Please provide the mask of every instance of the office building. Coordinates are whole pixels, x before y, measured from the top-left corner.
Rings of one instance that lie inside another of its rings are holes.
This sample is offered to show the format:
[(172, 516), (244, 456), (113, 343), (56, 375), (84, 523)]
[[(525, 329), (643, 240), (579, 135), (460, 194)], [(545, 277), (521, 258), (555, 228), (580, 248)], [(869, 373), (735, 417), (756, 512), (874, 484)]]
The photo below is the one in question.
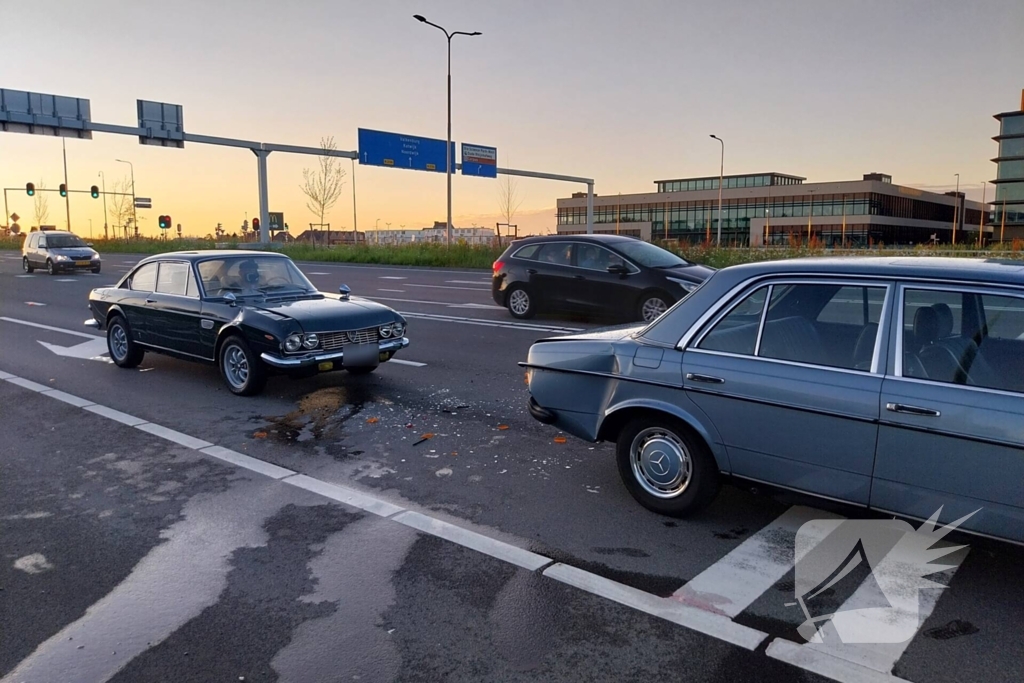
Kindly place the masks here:
[[(369, 230), (365, 232), (367, 241), (372, 244), (403, 244), (428, 242), (441, 243), (446, 242), (446, 232), (447, 224), (443, 221), (435, 221), (434, 226), (417, 229), (399, 229)], [(458, 228), (453, 226), (452, 233), (453, 242), (477, 245), (491, 245), (495, 239), (495, 230), (488, 228), (473, 227), (467, 228)]]
[(994, 238), (1009, 241), (1016, 239), (1024, 239), (1024, 91), (1021, 92), (1021, 110), (997, 114), (993, 117), (1000, 122), (1000, 134), (993, 138), (998, 144), (998, 157), (992, 160), (997, 164), (997, 178), (992, 181), (996, 186), (992, 226)]

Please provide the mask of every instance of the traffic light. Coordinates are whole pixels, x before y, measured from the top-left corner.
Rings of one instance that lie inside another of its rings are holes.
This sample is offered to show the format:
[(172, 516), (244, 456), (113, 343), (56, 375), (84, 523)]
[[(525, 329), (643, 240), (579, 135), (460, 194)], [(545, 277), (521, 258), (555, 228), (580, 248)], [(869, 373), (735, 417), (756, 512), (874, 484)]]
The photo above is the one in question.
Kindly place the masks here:
[(35, 194), (35, 184), (30, 182), (26, 184), (26, 192), (28, 196), (34, 196)]
[(260, 229), (260, 219), (255, 217), (254, 218), (252, 222), (252, 230), (257, 233)]
[(95, 186), (91, 186), (90, 191), (92, 198), (99, 198), (100, 192), (98, 186), (93, 185)]
[(169, 229), (172, 223), (170, 215), (160, 215), (158, 221), (159, 219), (159, 228), (163, 230)]
[(60, 184), (59, 187), (59, 192), (61, 197), (66, 197), (67, 195), (67, 188), (66, 184)]

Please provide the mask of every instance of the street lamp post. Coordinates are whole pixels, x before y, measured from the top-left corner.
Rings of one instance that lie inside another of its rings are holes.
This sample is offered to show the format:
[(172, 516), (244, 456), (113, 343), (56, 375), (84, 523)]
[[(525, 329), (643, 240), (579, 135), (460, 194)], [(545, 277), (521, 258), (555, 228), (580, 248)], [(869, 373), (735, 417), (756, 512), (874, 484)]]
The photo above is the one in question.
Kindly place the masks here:
[(106, 200), (105, 181), (105, 176), (103, 171), (99, 171), (98, 176), (102, 178), (103, 195), (104, 217), (104, 239), (109, 239), (108, 226), (108, 217)]
[(413, 17), (421, 22), (441, 30), (446, 35), (448, 46), (447, 102), (447, 132), (446, 155), (447, 197), (447, 223), (446, 238), (447, 246), (450, 247), (452, 235), (452, 171), (453, 163), (451, 147), (451, 42), (454, 35), (476, 36), (482, 34), (476, 31), (470, 32), (455, 31), (450, 33), (442, 27), (429, 21), (423, 16), (418, 14)]
[(959, 173), (956, 173), (956, 189), (955, 193), (954, 216), (951, 244), (954, 248), (956, 244), (956, 234), (959, 215)]
[(380, 243), (379, 228), (379, 223), (380, 219), (378, 217), (375, 222), (375, 228), (376, 242), (379, 246)]
[(134, 170), (132, 162), (118, 159), (115, 160), (116, 162), (129, 164), (131, 171), (132, 197), (133, 205), (133, 223), (135, 232), (138, 233), (139, 228), (137, 214), (135, 191)]
[(718, 221), (716, 239), (717, 246), (721, 247), (722, 217), (722, 210), (723, 204), (722, 195), (724, 172), (724, 141), (712, 133), (710, 137), (719, 141), (721, 145), (720, 176), (719, 181), (718, 212)]

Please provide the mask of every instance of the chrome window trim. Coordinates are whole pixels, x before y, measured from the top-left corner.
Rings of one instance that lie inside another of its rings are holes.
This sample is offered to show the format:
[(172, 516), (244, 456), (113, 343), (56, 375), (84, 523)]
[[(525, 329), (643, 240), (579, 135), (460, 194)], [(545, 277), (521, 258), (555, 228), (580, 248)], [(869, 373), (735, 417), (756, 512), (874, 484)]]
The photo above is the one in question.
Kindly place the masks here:
[[(582, 245), (593, 246), (609, 253), (625, 263), (629, 267), (633, 269), (629, 274), (636, 274), (640, 272), (639, 268), (621, 254), (613, 250), (596, 243), (575, 241), (577, 242), (572, 242), (573, 246), (573, 259), (576, 260), (576, 247)], [(572, 265), (571, 267), (590, 272), (603, 273), (607, 274), (607, 270), (588, 268), (582, 266)]]
[[(572, 255), (572, 260), (576, 259), (575, 249), (576, 245), (581, 244), (593, 245), (606, 250), (619, 257), (628, 266), (633, 269), (629, 274), (637, 274), (642, 271), (631, 261), (628, 258), (614, 250), (599, 244), (591, 242), (582, 242), (574, 240), (553, 240), (539, 243), (540, 248), (549, 244), (568, 244), (573, 248)], [(519, 251), (533, 245), (523, 245), (510, 257), (529, 263), (546, 263), (546, 265), (550, 265), (575, 269), (587, 272), (607, 272), (593, 269), (585, 268), (572, 264), (547, 263), (532, 259), (521, 258), (517, 256)]]
[[(152, 260), (137, 265), (126, 277), (129, 285), (129, 291), (146, 292), (155, 293), (155, 290), (159, 275), (159, 260)], [(141, 270), (149, 265), (153, 265), (157, 267), (157, 272), (154, 278), (153, 289), (151, 290), (147, 290), (135, 289), (133, 285), (134, 277)]]
[[(754, 356), (758, 358), (760, 349), (763, 332), (769, 305), (773, 294), (775, 284), (769, 284), (764, 303), (762, 307), (755, 343)], [(711, 326), (708, 331), (714, 328)], [(703, 338), (707, 333), (701, 337)]]
[(860, 370), (831, 366), (820, 365), (808, 363), (779, 359), (702, 349), (694, 347), (687, 350), (688, 352), (705, 354), (725, 357), (747, 359), (796, 367), (819, 370), (827, 370), (860, 376), (877, 376), (880, 374), (867, 370)]
[[(730, 291), (727, 295), (721, 298), (718, 306), (702, 315), (687, 332), (676, 347), (679, 351), (686, 351), (692, 344), (693, 350), (698, 349), (699, 345), (715, 326), (751, 295), (763, 287), (771, 290), (772, 283), (756, 282), (748, 287), (748, 283), (744, 283)], [(692, 340), (695, 335), (690, 333), (706, 324), (706, 329), (700, 330), (698, 339)], [(767, 306), (768, 298), (766, 293), (764, 308)], [(733, 294), (738, 291), (742, 292), (742, 296)], [(710, 324), (706, 321), (713, 318)], [(684, 345), (684, 340), (688, 342)]]
[[(167, 264), (178, 264), (185, 265), (188, 271), (194, 279), (194, 274), (189, 261), (185, 261), (173, 259), (167, 259), (165, 260), (153, 261), (160, 266)], [(193, 297), (186, 294), (178, 294), (170, 292), (162, 292), (155, 288), (152, 293), (167, 296), (172, 296), (192, 300), (198, 299), (200, 297)], [(160, 268), (158, 267), (157, 279), (154, 287), (159, 287), (159, 282)], [(188, 284), (186, 281), (186, 293), (188, 290)]]

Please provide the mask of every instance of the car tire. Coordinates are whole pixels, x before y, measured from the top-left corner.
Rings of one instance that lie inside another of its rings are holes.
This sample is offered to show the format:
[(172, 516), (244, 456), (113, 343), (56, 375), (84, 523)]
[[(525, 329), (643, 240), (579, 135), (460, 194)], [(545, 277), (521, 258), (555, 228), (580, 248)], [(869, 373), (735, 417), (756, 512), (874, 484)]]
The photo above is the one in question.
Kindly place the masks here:
[(533, 317), (536, 313), (536, 304), (535, 297), (524, 287), (520, 285), (513, 285), (509, 290), (506, 296), (506, 306), (512, 316), (518, 319), (528, 319)]
[(720, 487), (719, 473), (715, 461), (706, 444), (681, 422), (668, 416), (643, 416), (632, 420), (625, 425), (619, 434), (616, 446), (617, 461), (620, 475), (628, 491), (642, 506), (654, 512), (671, 517), (683, 517), (696, 513), (708, 505), (717, 494)]
[(51, 259), (47, 259), (46, 264), (46, 269), (48, 274), (52, 276), (57, 274), (57, 268), (54, 263)]
[(142, 362), (146, 351), (132, 339), (130, 327), (125, 319), (119, 315), (115, 315), (107, 322), (107, 343), (109, 355), (114, 363), (119, 367), (129, 369), (136, 367)]
[(92, 267), (91, 272), (94, 274), (100, 274), (101, 272), (101, 266), (97, 266), (93, 268)]
[(646, 323), (652, 322), (654, 320), (670, 308), (675, 303), (674, 298), (662, 291), (653, 290), (645, 292), (639, 297), (636, 313), (640, 320)]
[(27, 257), (23, 257), (22, 263), (24, 272), (29, 273), (33, 273), (35, 269), (30, 263)]
[(369, 374), (375, 371), (379, 366), (374, 366), (372, 367), (349, 367), (345, 368), (348, 373), (355, 375), (364, 375)]
[(266, 384), (267, 373), (262, 361), (253, 353), (246, 342), (240, 336), (232, 335), (222, 343), (218, 357), (218, 365), (221, 375), (229, 389), (232, 393), (242, 396), (252, 396), (260, 393)]

